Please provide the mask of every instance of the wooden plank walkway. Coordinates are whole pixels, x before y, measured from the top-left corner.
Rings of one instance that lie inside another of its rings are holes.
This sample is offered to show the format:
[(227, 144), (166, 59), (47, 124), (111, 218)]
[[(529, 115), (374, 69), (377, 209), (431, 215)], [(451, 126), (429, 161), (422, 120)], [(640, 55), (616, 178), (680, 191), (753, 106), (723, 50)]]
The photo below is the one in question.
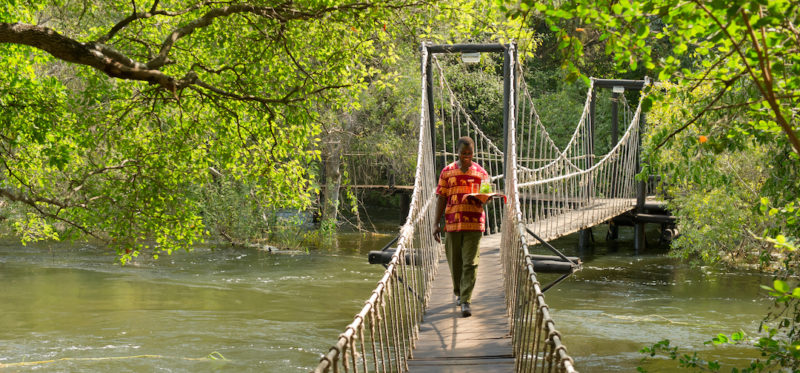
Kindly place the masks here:
[[(436, 278), (432, 286), (430, 302), (420, 328), (420, 335), (413, 353), (413, 359), (408, 361), (410, 373), (457, 372), (511, 372), (515, 368), (504, 295), (502, 269), (500, 261), (500, 233), (485, 236), (481, 239), (478, 272), (471, 306), (473, 315), (467, 319), (461, 316), (460, 307), (455, 305), (449, 268), (444, 254), (439, 262)], [(604, 222), (620, 214), (619, 207), (621, 203), (634, 209), (635, 199), (599, 199), (584, 209), (572, 211), (528, 225), (530, 229), (545, 240), (549, 241)], [(532, 245), (539, 244), (536, 240), (528, 239)]]
[[(636, 199), (595, 199), (591, 205), (582, 209), (570, 211), (551, 218), (542, 219), (526, 226), (544, 240), (549, 241), (574, 233), (582, 229), (592, 227), (603, 223), (623, 213), (635, 209)], [(623, 205), (630, 206), (622, 211), (617, 210), (619, 205)], [(540, 243), (535, 240), (529, 242), (533, 245)]]
[(413, 360), (409, 360), (409, 371), (413, 373), (446, 372), (512, 372), (514, 367), (507, 315), (506, 314), (500, 258), (500, 233), (482, 237), (480, 245), (480, 256), (476, 284), (471, 305), (473, 316), (466, 318), (461, 316), (460, 307), (455, 305), (449, 268), (443, 254), (439, 263), (437, 275), (433, 285), (430, 302), (425, 316), (420, 328), (420, 337), (415, 347)]

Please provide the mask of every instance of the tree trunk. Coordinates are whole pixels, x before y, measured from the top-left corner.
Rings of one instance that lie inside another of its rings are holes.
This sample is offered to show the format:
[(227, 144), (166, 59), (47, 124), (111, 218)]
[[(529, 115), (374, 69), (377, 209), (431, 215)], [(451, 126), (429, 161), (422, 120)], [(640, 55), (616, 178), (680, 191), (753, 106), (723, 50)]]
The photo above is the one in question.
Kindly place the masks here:
[(322, 217), (321, 221), (326, 224), (331, 221), (336, 221), (338, 213), (339, 195), (341, 184), (341, 149), (339, 141), (335, 141), (325, 144), (326, 154), (323, 160), (323, 164), (325, 175), (325, 182), (323, 186)]

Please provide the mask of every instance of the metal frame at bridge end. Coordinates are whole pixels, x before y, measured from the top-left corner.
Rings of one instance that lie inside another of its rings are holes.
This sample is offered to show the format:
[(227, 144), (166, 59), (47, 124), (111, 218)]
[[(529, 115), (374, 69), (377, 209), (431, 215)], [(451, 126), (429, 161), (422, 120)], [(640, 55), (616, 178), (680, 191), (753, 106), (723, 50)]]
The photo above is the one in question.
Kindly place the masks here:
[[(423, 42), (421, 46), (421, 50), (427, 50), (428, 53), (422, 53), (422, 71), (425, 71), (427, 84), (426, 93), (426, 101), (428, 109), (428, 114), (431, 125), (431, 145), (433, 152), (434, 171), (438, 178), (438, 171), (446, 165), (439, 163), (436, 157), (436, 134), (432, 127), (435, 122), (435, 116), (433, 92), (433, 75), (431, 67), (431, 62), (434, 54), (443, 54), (473, 52), (503, 53), (503, 70), (504, 90), (503, 95), (504, 161), (504, 166), (508, 156), (508, 126), (511, 119), (510, 113), (510, 99), (513, 99), (515, 103), (517, 99), (517, 79), (514, 79), (514, 97), (510, 98), (511, 76), (509, 68), (510, 64), (510, 60), (507, 52), (512, 45), (514, 52), (513, 57), (516, 63), (518, 57), (517, 52), (516, 43), (503, 44), (497, 43), (465, 44), (428, 44)], [(512, 113), (516, 119), (516, 113)]]
[[(600, 79), (592, 78), (595, 88), (613, 89), (619, 87), (625, 90), (643, 90), (646, 86), (655, 83), (647, 77), (642, 80), (614, 79)], [(618, 106), (617, 99), (623, 93), (614, 91), (612, 93), (612, 114), (611, 137), (611, 146), (614, 146), (618, 140)], [(634, 224), (634, 249), (637, 253), (645, 249), (646, 243), (644, 222), (636, 221)], [(636, 187), (637, 191), (636, 214), (643, 213), (646, 197), (645, 181), (637, 181)], [(594, 107), (595, 95), (592, 91), (591, 114), (591, 123), (594, 124)], [(639, 127), (643, 129), (646, 125), (646, 113), (642, 112)], [(637, 170), (641, 173), (641, 149), (637, 155)], [(594, 135), (594, 130), (592, 129), (592, 138)], [(641, 131), (639, 142), (641, 143)]]

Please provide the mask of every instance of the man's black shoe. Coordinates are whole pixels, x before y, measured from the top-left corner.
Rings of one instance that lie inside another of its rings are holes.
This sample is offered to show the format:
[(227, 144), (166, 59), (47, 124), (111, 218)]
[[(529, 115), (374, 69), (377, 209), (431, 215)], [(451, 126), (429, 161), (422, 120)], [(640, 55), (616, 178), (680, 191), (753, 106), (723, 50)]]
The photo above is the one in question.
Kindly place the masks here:
[(462, 305), (461, 303), (461, 308), (462, 316), (465, 317), (469, 317), (472, 315), (470, 305), (469, 303), (463, 303)]

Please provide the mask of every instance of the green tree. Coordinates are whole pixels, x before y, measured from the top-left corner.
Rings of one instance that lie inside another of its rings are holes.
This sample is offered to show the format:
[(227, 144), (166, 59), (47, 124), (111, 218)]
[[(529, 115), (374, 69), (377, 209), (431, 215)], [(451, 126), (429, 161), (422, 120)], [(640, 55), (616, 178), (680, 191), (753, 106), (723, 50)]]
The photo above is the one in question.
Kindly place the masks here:
[[(354, 117), (366, 88), (385, 89), (397, 82), (398, 47), (416, 50), (422, 38), (437, 42), (482, 38), (507, 41), (513, 31), (524, 36), (526, 31), (502, 16), (491, 1), (469, 0), (447, 2), (404, 0), (353, 1), (333, 0), (213, 2), (147, 1), (132, 2), (57, 0), (43, 2), (20, 0), (0, 4), (0, 147), (0, 198), (14, 203), (10, 220), (24, 240), (89, 236), (112, 244), (127, 259), (146, 249), (155, 253), (187, 248), (214, 231), (235, 241), (248, 231), (241, 221), (265, 215), (263, 209), (308, 209), (319, 194), (318, 176), (324, 124), (341, 123), (326, 116), (328, 112), (339, 118)], [(222, 211), (226, 200), (237, 213)], [(407, 59), (412, 66), (419, 66), (417, 56)], [(268, 228), (268, 221), (253, 225)], [(335, 125), (324, 129), (336, 134)]]
[[(723, 125), (739, 127), (747, 133), (760, 132), (775, 135), (782, 133), (783, 138), (771, 137), (776, 141), (785, 141), (799, 154), (800, 148), (793, 112), (800, 98), (799, 65), (795, 62), (800, 60), (800, 40), (797, 35), (798, 7), (796, 3), (782, 0), (766, 1), (687, 1), (667, 0), (630, 2), (626, 0), (597, 2), (587, 1), (569, 2), (560, 7), (549, 7), (543, 3), (528, 0), (509, 10), (509, 16), (516, 17), (543, 16), (559, 34), (560, 47), (578, 60), (584, 56), (584, 28), (569, 22), (574, 28), (568, 28), (559, 20), (577, 20), (581, 26), (585, 25), (598, 34), (598, 40), (604, 41), (605, 50), (620, 71), (635, 70), (642, 65), (661, 81), (671, 81), (690, 88), (689, 93), (707, 84), (714, 93), (707, 99), (691, 103), (698, 106), (693, 117), (677, 129), (660, 135), (656, 143), (659, 147), (681, 130), (696, 122), (706, 126)], [(749, 100), (736, 100), (736, 104), (748, 108), (749, 122), (729, 124), (720, 122), (722, 113), (729, 108), (718, 104), (722, 98), (737, 95), (748, 89), (753, 93)], [(655, 46), (662, 47), (666, 44), (672, 48), (669, 55), (653, 53)], [(579, 65), (566, 61), (566, 66), (577, 71)], [(694, 63), (687, 67), (687, 59)]]
[(348, 107), (368, 84), (382, 78), (369, 61), (393, 57), (393, 35), (406, 27), (416, 28), (415, 18), (428, 4), (409, 1), (314, 1), (229, 3), (201, 2), (194, 4), (156, 0), (145, 3), (58, 1), (51, 3), (7, 2), (0, 6), (0, 107), (0, 196), (15, 203), (22, 213), (12, 219), (23, 238), (90, 236), (110, 242), (129, 257), (144, 249), (169, 252), (177, 248), (187, 248), (207, 235), (206, 221), (210, 216), (196, 187), (213, 183), (216, 175), (251, 186), (250, 196), (262, 206), (307, 209), (316, 193), (307, 166), (318, 158), (319, 120), (314, 108), (321, 105), (335, 110)]
[[(419, 33), (404, 32), (388, 42), (396, 43), (397, 55), (391, 60), (372, 61), (370, 66), (378, 71), (384, 79), (372, 81), (349, 110), (327, 114), (323, 123), (323, 166), (325, 178), (322, 196), (321, 215), (324, 221), (331, 222), (345, 203), (338, 198), (343, 190), (352, 211), (357, 213), (358, 196), (346, 187), (346, 183), (405, 185), (413, 184), (417, 147), (417, 129), (419, 122), (420, 44), (424, 42), (438, 44), (474, 42), (503, 43), (514, 41), (533, 49), (536, 44), (535, 35), (517, 20), (507, 20), (494, 1), (480, 0), (438, 2), (438, 11), (423, 16)], [(502, 85), (501, 81), (502, 65), (493, 61), (490, 56), (484, 56), (484, 65), (465, 68), (460, 61), (455, 66), (446, 62), (454, 59), (439, 55), (439, 59), (449, 70), (464, 69), (471, 71), (466, 75), (452, 74), (458, 78), (456, 90), (462, 93), (467, 105), (481, 125), (502, 136), (501, 113)]]
[[(667, 84), (651, 91), (646, 106), (651, 109), (645, 143), (645, 159), (649, 165), (644, 174), (654, 171), (665, 174), (683, 237), (673, 243), (680, 254), (711, 262), (725, 261), (735, 263), (743, 258), (752, 258), (775, 270), (777, 280), (773, 294), (776, 298), (776, 310), (765, 317), (764, 328), (770, 332), (756, 344), (767, 357), (766, 363), (756, 361), (742, 371), (755, 371), (798, 366), (797, 343), (798, 302), (784, 280), (797, 274), (796, 242), (800, 236), (798, 213), (800, 182), (800, 144), (796, 111), (800, 97), (800, 39), (797, 27), (800, 17), (797, 3), (783, 0), (687, 1), (665, 0), (631, 1), (573, 1), (556, 7), (529, 0), (516, 4), (508, 4), (509, 16), (522, 18), (543, 17), (558, 36), (560, 50), (570, 57), (563, 64), (573, 77), (581, 75), (588, 40), (602, 41), (618, 72), (641, 71)], [(681, 365), (718, 371), (720, 365), (684, 355)], [(674, 358), (678, 355), (666, 342), (650, 350), (667, 351)], [(598, 36), (586, 39), (585, 34)]]

